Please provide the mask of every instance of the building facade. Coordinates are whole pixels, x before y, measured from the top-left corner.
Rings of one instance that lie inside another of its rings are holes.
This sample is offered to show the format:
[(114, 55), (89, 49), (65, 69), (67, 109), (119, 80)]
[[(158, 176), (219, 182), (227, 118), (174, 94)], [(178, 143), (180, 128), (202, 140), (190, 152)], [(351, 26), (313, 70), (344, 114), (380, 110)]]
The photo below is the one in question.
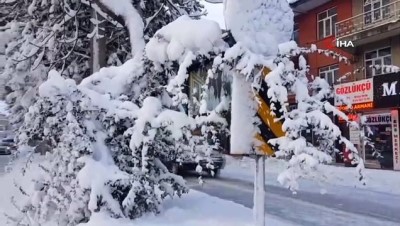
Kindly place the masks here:
[[(347, 57), (350, 61), (349, 66), (324, 56), (315, 54), (309, 57), (308, 61), (311, 67), (310, 74), (317, 75), (326, 78), (329, 83), (333, 85), (337, 98), (334, 105), (346, 112), (350, 119), (362, 122), (373, 132), (369, 134), (369, 145), (361, 145), (360, 133), (357, 129), (348, 127), (341, 118), (336, 118), (336, 122), (341, 128), (344, 134), (348, 138), (357, 146), (368, 167), (400, 170), (400, 158), (399, 116), (400, 98), (399, 94), (400, 74), (389, 65), (400, 66), (400, 0), (351, 0), (347, 1), (335, 0), (313, 1), (320, 3), (316, 5), (311, 4), (312, 0), (299, 0), (293, 7), (296, 13), (297, 31), (298, 42), (300, 46), (308, 46), (315, 43), (321, 50), (327, 47)], [(351, 108), (346, 107), (339, 99), (347, 99), (352, 104)], [(351, 45), (334, 45), (338, 41), (345, 43), (351, 43)]]

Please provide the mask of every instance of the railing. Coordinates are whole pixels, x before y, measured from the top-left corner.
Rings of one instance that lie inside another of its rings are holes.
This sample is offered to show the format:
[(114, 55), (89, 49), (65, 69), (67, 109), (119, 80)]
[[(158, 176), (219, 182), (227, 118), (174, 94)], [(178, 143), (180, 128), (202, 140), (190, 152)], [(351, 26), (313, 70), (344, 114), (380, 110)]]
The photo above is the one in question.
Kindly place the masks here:
[(370, 11), (336, 23), (336, 38), (340, 38), (344, 37), (349, 36), (381, 26), (386, 24), (398, 22), (400, 18), (400, 1), (396, 1), (391, 3)]

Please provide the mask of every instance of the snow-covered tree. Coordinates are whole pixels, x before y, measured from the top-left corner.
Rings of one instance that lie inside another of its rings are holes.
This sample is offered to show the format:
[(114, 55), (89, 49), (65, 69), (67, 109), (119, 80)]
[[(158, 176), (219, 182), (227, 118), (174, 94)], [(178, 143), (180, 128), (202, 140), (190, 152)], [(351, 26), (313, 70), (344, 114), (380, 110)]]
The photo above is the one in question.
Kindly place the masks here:
[[(54, 1), (15, 1), (1, 0), (3, 14), (5, 14), (4, 21), (9, 22), (6, 26), (16, 35), (7, 48), (7, 62), (5, 70), (0, 77), (5, 84), (7, 93), (6, 100), (11, 105), (12, 121), (19, 124), (23, 119), (23, 115), (35, 100), (37, 87), (46, 79), (45, 75), (52, 69), (59, 70), (63, 77), (72, 78), (78, 82), (89, 75), (94, 64), (99, 64), (98, 58), (105, 58), (105, 62), (99, 66), (120, 65), (132, 56), (132, 51), (139, 47), (131, 45), (134, 40), (141, 37), (144, 31), (144, 40), (148, 40), (158, 29), (172, 21), (181, 15), (186, 14), (196, 17), (201, 15), (202, 6), (196, 0), (184, 1), (126, 1), (117, 3), (113, 1), (101, 0), (94, 1), (82, 0)], [(135, 32), (133, 27), (139, 24), (129, 24), (127, 18), (134, 17), (134, 13), (127, 13), (125, 19), (118, 11), (114, 12), (110, 6), (116, 6), (119, 11), (118, 5), (122, 6), (122, 11), (131, 7), (124, 7), (124, 4), (133, 5), (142, 19), (140, 27), (136, 27), (140, 32)], [(101, 47), (92, 44), (99, 39), (105, 40), (102, 52), (99, 52)], [(127, 30), (131, 30), (130, 39)]]
[[(354, 146), (346, 139), (342, 137), (339, 129), (325, 113), (331, 113), (347, 119), (345, 115), (330, 105), (327, 99), (331, 97), (331, 89), (324, 80), (316, 78), (310, 82), (307, 78), (307, 66), (304, 58), (300, 56), (300, 67), (296, 68), (291, 59), (299, 54), (320, 51), (314, 48), (304, 49), (289, 41), (293, 25), (293, 15), (286, 1), (272, 0), (256, 0), (251, 2), (238, 0), (225, 1), (225, 14), (228, 27), (236, 43), (230, 47), (222, 39), (222, 32), (217, 23), (206, 20), (198, 20), (200, 5), (195, 1), (152, 1), (110, 0), (88, 1), (71, 0), (62, 2), (56, 1), (23, 1), (28, 20), (13, 26), (21, 33), (7, 52), (18, 64), (9, 59), (5, 76), (9, 76), (17, 70), (21, 69), (22, 76), (16, 76), (17, 81), (10, 84), (13, 107), (19, 106), (24, 96), (29, 97), (22, 109), (29, 109), (20, 132), (21, 144), (33, 139), (49, 140), (50, 150), (40, 164), (43, 171), (41, 177), (34, 178), (35, 188), (26, 192), (29, 197), (19, 222), (51, 223), (57, 221), (59, 225), (73, 225), (87, 221), (93, 212), (104, 211), (113, 217), (137, 218), (148, 212), (158, 213), (162, 202), (166, 196), (179, 196), (188, 191), (182, 178), (169, 172), (167, 166), (171, 160), (179, 162), (189, 157), (196, 158), (198, 163), (206, 161), (208, 170), (213, 169), (211, 154), (219, 145), (218, 133), (228, 124), (220, 115), (229, 110), (229, 102), (225, 96), (215, 109), (207, 109), (205, 86), (198, 108), (200, 115), (186, 114), (186, 105), (191, 103), (184, 89), (190, 67), (195, 62), (213, 59), (213, 65), (208, 74), (206, 82), (222, 74), (232, 76), (233, 86), (232, 119), (232, 146), (249, 150), (249, 154), (255, 154), (253, 137), (258, 131), (255, 117), (257, 106), (255, 96), (264, 82), (267, 86), (273, 114), (279, 111), (286, 135), (270, 142), (277, 145), (278, 151), (275, 155), (291, 155), (290, 167), (280, 178), (281, 182), (292, 189), (296, 188), (295, 181), (301, 174), (317, 167), (320, 162), (329, 162), (332, 142), (337, 140), (343, 143), (356, 154)], [(91, 37), (106, 36), (121, 24), (125, 25), (129, 40), (128, 44), (110, 45), (111, 50), (107, 54), (117, 62), (113, 51), (125, 51), (122, 46), (129, 45), (131, 58), (126, 56), (121, 58), (122, 65), (105, 67), (88, 76), (88, 60), (77, 61), (91, 55), (87, 52)], [(321, 139), (317, 147), (307, 142), (301, 131), (311, 126)], [(298, 107), (291, 111), (287, 110), (289, 92), (295, 93)], [(99, 31), (105, 26), (96, 18), (103, 17), (112, 28), (103, 35)], [(264, 80), (261, 76), (264, 66), (272, 70)], [(37, 63), (33, 64), (27, 59), (17, 62), (24, 55)], [(25, 80), (33, 84), (23, 85)], [(192, 133), (200, 128), (200, 134)], [(51, 16), (63, 18), (58, 21)], [(83, 56), (78, 49), (85, 50)], [(48, 37), (53, 41), (42, 40)]]
[[(198, 163), (206, 161), (208, 170), (213, 168), (210, 155), (219, 145), (215, 125), (223, 126), (227, 124), (219, 115), (220, 110), (207, 112), (195, 119), (186, 114), (184, 105), (188, 103), (183, 87), (188, 75), (188, 69), (194, 61), (212, 57), (209, 53), (218, 54), (224, 47), (221, 30), (215, 22), (192, 19), (185, 14), (157, 31), (144, 48), (146, 33), (139, 30), (145, 28), (141, 14), (129, 0), (117, 3), (110, 1), (101, 1), (112, 13), (125, 19), (128, 28), (133, 57), (122, 65), (103, 68), (79, 82), (62, 74), (62, 70), (51, 70), (46, 82), (36, 84), (37, 97), (35, 103), (31, 104), (20, 131), (21, 144), (28, 143), (30, 139), (48, 140), (50, 150), (39, 164), (43, 172), (41, 177), (32, 179), (36, 182), (35, 189), (26, 191), (30, 197), (26, 205), (21, 208), (23, 213), (21, 218), (12, 218), (25, 223), (29, 222), (44, 223), (57, 221), (61, 225), (73, 225), (87, 221), (93, 212), (106, 211), (110, 216), (119, 217), (137, 218), (148, 212), (158, 213), (160, 204), (167, 196), (183, 195), (187, 190), (182, 178), (169, 172), (167, 167), (169, 162), (179, 162), (189, 158), (196, 158)], [(195, 135), (191, 133), (198, 127), (202, 133)], [(186, 29), (188, 33), (180, 33), (181, 26)], [(187, 34), (195, 35), (195, 40)]]
[[(332, 161), (331, 153), (335, 151), (335, 142), (343, 143), (353, 154), (356, 163), (362, 179), (363, 162), (353, 144), (342, 135), (340, 130), (329, 115), (339, 116), (354, 126), (355, 122), (349, 122), (347, 116), (330, 104), (329, 99), (334, 97), (331, 88), (324, 79), (317, 77), (310, 79), (307, 63), (303, 55), (314, 53), (324, 54), (330, 57), (337, 58), (341, 61), (348, 61), (343, 57), (331, 51), (317, 49), (314, 45), (309, 48), (299, 48), (295, 42), (290, 41), (293, 28), (293, 13), (287, 1), (267, 0), (257, 0), (250, 3), (237, 0), (224, 0), (226, 24), (236, 42), (233, 46), (225, 51), (224, 55), (215, 59), (216, 67), (229, 67), (233, 78), (232, 123), (231, 131), (232, 135), (232, 146), (241, 152), (246, 151), (250, 154), (254, 154), (258, 152), (255, 147), (257, 144), (254, 138), (258, 130), (255, 117), (258, 107), (256, 95), (265, 83), (267, 90), (262, 90), (270, 100), (271, 115), (277, 116), (282, 125), (285, 136), (267, 141), (276, 148), (276, 156), (285, 156), (290, 157), (289, 168), (284, 172), (278, 178), (283, 185), (293, 190), (297, 189), (297, 179), (303, 176), (316, 173), (320, 163), (328, 163)], [(318, 144), (308, 142), (302, 131), (310, 128), (318, 137)], [(295, 96), (297, 107), (293, 110), (288, 110), (290, 94)], [(264, 67), (272, 70), (263, 78)], [(294, 65), (293, 58), (298, 58), (299, 65)]]

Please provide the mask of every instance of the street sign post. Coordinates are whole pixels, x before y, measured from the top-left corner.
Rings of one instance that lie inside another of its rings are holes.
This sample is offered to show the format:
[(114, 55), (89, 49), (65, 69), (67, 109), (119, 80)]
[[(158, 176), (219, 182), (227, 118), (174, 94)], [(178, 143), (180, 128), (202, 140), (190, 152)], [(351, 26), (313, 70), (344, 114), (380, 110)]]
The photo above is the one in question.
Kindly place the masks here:
[[(271, 102), (268, 97), (267, 92), (268, 88), (266, 83), (262, 81), (261, 89), (257, 97), (259, 101), (259, 106), (257, 114), (261, 121), (261, 124), (259, 125), (260, 133), (257, 134), (255, 138), (259, 141), (259, 145), (255, 147), (257, 152), (256, 157), (256, 168), (254, 184), (254, 215), (256, 226), (265, 226), (265, 156), (268, 155), (270, 156), (274, 154), (274, 148), (268, 142), (268, 140), (284, 136), (285, 134), (282, 128), (282, 124), (280, 121), (276, 121), (276, 118), (280, 116), (280, 112), (272, 112), (275, 114), (273, 115), (270, 108)], [(262, 73), (263, 80), (272, 71), (264, 66)]]
[[(277, 111), (272, 112), (271, 107), (271, 103), (270, 98), (268, 98), (267, 92), (268, 88), (266, 83), (263, 80), (261, 83), (261, 89), (257, 96), (259, 103), (259, 107), (257, 113), (258, 117), (260, 118), (261, 124), (259, 125), (260, 133), (257, 134), (255, 138), (260, 142), (256, 147), (257, 154), (264, 155), (272, 156), (274, 153), (273, 147), (268, 142), (268, 140), (281, 137), (285, 135), (285, 134), (282, 128), (282, 122), (275, 120), (280, 117), (281, 113)], [(262, 75), (263, 79), (269, 74), (271, 70), (265, 67), (264, 67), (262, 71)]]
[[(277, 103), (273, 103), (268, 96), (268, 85), (264, 80), (270, 74), (271, 70), (265, 67), (261, 71), (262, 75), (261, 88), (255, 97), (251, 82), (247, 81), (245, 76), (238, 73), (233, 75), (232, 89), (235, 91), (232, 94), (232, 107), (231, 130), (231, 154), (238, 155), (255, 155), (256, 165), (256, 169), (254, 181), (254, 215), (256, 226), (265, 226), (265, 160), (266, 156), (271, 156), (275, 154), (274, 147), (267, 141), (284, 136), (285, 134), (282, 128), (282, 122), (277, 120), (283, 115), (276, 110), (282, 107)], [(249, 124), (254, 122), (254, 116), (260, 118), (258, 132)]]

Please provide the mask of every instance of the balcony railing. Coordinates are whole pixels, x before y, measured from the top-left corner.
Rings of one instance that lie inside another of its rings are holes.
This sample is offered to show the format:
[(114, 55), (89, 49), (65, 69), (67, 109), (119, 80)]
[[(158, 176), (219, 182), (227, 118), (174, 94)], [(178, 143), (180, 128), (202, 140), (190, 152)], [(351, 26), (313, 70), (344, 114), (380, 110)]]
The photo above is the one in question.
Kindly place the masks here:
[(366, 31), (383, 25), (397, 22), (400, 18), (400, 1), (396, 1), (391, 3), (370, 11), (336, 23), (336, 38), (341, 38), (354, 35), (358, 33)]

